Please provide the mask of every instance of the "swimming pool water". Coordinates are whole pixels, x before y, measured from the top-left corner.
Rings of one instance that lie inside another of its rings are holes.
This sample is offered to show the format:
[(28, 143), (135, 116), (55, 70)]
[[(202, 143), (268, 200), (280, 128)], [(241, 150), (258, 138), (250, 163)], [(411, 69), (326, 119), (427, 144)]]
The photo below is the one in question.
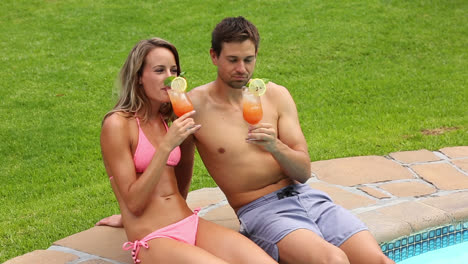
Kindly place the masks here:
[(417, 256), (412, 257), (407, 259), (397, 263), (399, 264), (423, 264), (421, 263), (428, 264), (464, 264), (468, 263), (468, 242), (462, 243), (428, 252)]

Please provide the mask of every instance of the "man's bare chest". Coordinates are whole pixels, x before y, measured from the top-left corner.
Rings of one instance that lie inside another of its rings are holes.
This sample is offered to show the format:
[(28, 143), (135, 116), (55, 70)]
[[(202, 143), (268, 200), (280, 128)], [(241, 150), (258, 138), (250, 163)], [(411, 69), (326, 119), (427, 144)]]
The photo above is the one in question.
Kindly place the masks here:
[(242, 119), (242, 113), (235, 114), (234, 112), (230, 114), (213, 114), (209, 116), (205, 116), (202, 118), (197, 120), (202, 126), (200, 130), (195, 135), (195, 137), (198, 142), (197, 146), (211, 153), (217, 153), (227, 155), (231, 153), (238, 153), (245, 145), (245, 139), (247, 138), (248, 130), (248, 124)]

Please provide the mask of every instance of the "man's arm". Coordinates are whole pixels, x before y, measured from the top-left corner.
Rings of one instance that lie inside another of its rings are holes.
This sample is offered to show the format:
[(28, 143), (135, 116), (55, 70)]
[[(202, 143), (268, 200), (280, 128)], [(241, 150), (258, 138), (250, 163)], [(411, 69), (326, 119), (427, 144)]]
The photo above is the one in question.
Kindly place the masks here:
[(299, 123), (297, 111), (295, 103), (287, 89), (283, 87), (270, 82), (266, 96), (277, 106), (278, 116), (277, 128), (272, 124), (264, 123), (249, 127), (249, 131), (254, 135), (256, 140), (248, 142), (262, 146), (267, 151), (271, 153), (280, 166), (285, 175), (296, 181), (303, 183), (309, 179), (311, 174), (310, 163), (310, 158), (308, 152), (306, 141)]

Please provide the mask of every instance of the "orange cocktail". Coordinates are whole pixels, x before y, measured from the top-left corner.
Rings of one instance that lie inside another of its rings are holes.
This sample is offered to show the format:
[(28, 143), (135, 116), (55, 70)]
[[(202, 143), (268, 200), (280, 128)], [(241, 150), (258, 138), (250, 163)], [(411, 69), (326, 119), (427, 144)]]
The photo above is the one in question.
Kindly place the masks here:
[(244, 120), (253, 125), (253, 124), (257, 124), (263, 117), (262, 105), (261, 104), (260, 96), (254, 94), (248, 91), (248, 89), (243, 89), (242, 93), (243, 95), (243, 100), (242, 98), (243, 106), (243, 114)]
[(178, 117), (182, 116), (184, 114), (194, 110), (191, 100), (185, 92), (176, 91), (171, 89), (167, 90), (169, 97), (171, 101), (174, 112)]

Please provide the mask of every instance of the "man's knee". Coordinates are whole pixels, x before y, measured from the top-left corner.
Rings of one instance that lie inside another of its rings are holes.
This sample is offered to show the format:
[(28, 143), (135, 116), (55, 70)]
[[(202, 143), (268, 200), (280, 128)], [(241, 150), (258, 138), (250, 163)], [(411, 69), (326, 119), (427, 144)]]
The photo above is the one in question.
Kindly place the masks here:
[(337, 250), (334, 250), (325, 256), (325, 260), (321, 263), (334, 264), (350, 264), (350, 263), (345, 253), (345, 252), (338, 248), (335, 249)]
[(395, 264), (395, 262), (389, 258), (384, 254), (380, 252), (381, 253), (373, 254), (371, 253), (364, 257), (365, 259), (366, 260), (360, 259), (362, 260), (353, 260), (355, 261), (350, 263), (355, 264), (353, 263), (359, 264), (363, 263), (382, 264)]
[(382, 253), (380, 257), (379, 258), (379, 262), (377, 263), (382, 264), (395, 264), (395, 262)]
[[(330, 264), (350, 264), (350, 263), (345, 252), (338, 248), (334, 248), (333, 250), (327, 250), (326, 252), (322, 252), (325, 254), (321, 254), (317, 262), (317, 260), (316, 256), (312, 259), (305, 262), (303, 263), (309, 263)], [(311, 251), (312, 255), (315, 253)]]
[(326, 249), (319, 252), (314, 250), (308, 250), (306, 254), (306, 252), (298, 252), (289, 258), (280, 255), (280, 262), (278, 263), (285, 264), (307, 264), (311, 263), (318, 264), (350, 264), (350, 263), (346, 255), (342, 250), (338, 248), (332, 249)]

